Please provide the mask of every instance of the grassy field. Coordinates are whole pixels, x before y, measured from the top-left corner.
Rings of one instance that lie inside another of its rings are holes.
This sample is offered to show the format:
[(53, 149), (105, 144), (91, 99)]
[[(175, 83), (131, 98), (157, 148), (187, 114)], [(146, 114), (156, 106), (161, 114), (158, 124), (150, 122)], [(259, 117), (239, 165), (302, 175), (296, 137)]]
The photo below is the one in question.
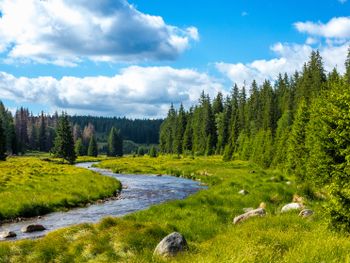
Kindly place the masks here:
[[(186, 237), (190, 247), (190, 251), (169, 261), (174, 262), (349, 262), (350, 241), (349, 236), (333, 232), (327, 228), (326, 220), (323, 215), (322, 200), (306, 200), (306, 205), (315, 211), (315, 215), (308, 219), (299, 218), (297, 213), (283, 214), (279, 213), (281, 207), (292, 200), (292, 195), (301, 191), (295, 183), (287, 184), (287, 179), (276, 172), (262, 170), (246, 162), (237, 161), (222, 162), (220, 157), (200, 158), (193, 159), (189, 158), (180, 159), (168, 157), (161, 157), (154, 159), (146, 157), (138, 158), (130, 157), (104, 161), (100, 165), (120, 172), (159, 173), (172, 173), (178, 176), (192, 177), (208, 184), (210, 188), (181, 201), (173, 201), (120, 218), (106, 218), (96, 225), (84, 224), (56, 231), (39, 240), (0, 243), (0, 262), (163, 262), (163, 260), (152, 256), (154, 248), (163, 237), (173, 231), (179, 231)], [(257, 207), (261, 202), (266, 202), (268, 215), (264, 218), (254, 218), (238, 225), (232, 225), (232, 218), (241, 213), (244, 207)], [(243, 188), (250, 192), (244, 196), (237, 193)]]
[(106, 177), (88, 170), (68, 165), (57, 164), (52, 162), (43, 161), (36, 157), (14, 157), (5, 162), (0, 162), (0, 220), (7, 219), (12, 219), (18, 217), (29, 217), (43, 214), (60, 209), (73, 207), (85, 204), (101, 198), (112, 196), (122, 187), (116, 179)]

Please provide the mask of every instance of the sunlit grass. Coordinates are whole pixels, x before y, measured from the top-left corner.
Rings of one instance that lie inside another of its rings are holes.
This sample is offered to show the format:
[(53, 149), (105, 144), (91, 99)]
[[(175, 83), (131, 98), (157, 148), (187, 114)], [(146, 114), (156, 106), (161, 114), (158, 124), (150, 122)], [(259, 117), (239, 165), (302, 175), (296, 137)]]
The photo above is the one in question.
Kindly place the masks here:
[[(324, 262), (345, 262), (349, 260), (350, 240), (348, 236), (330, 231), (327, 227), (320, 201), (306, 200), (307, 206), (315, 210), (315, 216), (308, 219), (299, 218), (297, 213), (279, 214), (281, 206), (291, 201), (293, 194), (298, 193), (297, 184), (288, 185), (283, 177), (276, 172), (262, 170), (249, 163), (240, 161), (222, 162), (220, 157), (179, 159), (167, 156), (154, 159), (149, 157), (135, 158), (129, 157), (103, 161), (99, 166), (127, 173), (151, 173), (172, 174), (194, 178), (208, 184), (209, 188), (198, 193), (184, 200), (170, 202), (120, 218), (106, 218), (97, 224), (84, 224), (52, 232), (45, 238), (33, 241), (21, 241), (13, 243), (0, 243), (0, 258), (5, 262), (147, 262), (163, 262), (163, 260), (152, 256), (153, 251), (158, 242), (166, 235), (174, 231), (179, 231), (186, 237), (190, 248), (189, 252), (178, 256), (169, 262)], [(241, 213), (244, 207), (257, 207), (261, 201), (267, 204), (267, 216), (263, 218), (253, 218), (238, 225), (232, 225), (232, 218)], [(250, 192), (244, 196), (237, 193), (243, 188)], [(279, 180), (271, 180), (272, 176)]]
[(44, 214), (58, 209), (62, 209), (81, 205), (104, 197), (113, 196), (120, 188), (120, 184), (117, 180), (80, 168), (69, 165), (65, 165), (44, 161), (34, 157), (13, 157), (4, 162), (0, 162), (0, 219), (9, 219), (19, 217), (26, 217)]

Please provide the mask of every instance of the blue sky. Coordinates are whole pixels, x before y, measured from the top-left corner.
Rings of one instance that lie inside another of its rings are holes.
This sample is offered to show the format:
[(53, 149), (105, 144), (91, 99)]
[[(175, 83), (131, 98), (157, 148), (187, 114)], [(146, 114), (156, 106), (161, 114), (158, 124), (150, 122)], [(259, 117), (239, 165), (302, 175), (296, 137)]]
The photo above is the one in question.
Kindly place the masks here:
[(260, 82), (266, 79), (274, 80), (278, 72), (292, 72), (299, 69), (312, 49), (318, 48), (323, 56), (327, 71), (336, 66), (341, 72), (350, 38), (350, 3), (344, 0), (303, 1), (219, 0), (215, 1), (113, 0), (92, 1), (88, 0), (0, 0), (0, 98), (12, 111), (20, 105), (28, 107), (36, 114), (42, 109), (46, 111), (65, 110), (72, 114), (83, 114), (137, 117), (163, 117), (170, 103), (190, 105), (195, 103), (202, 89), (212, 95), (219, 91), (228, 92), (233, 83), (249, 85), (253, 78)]

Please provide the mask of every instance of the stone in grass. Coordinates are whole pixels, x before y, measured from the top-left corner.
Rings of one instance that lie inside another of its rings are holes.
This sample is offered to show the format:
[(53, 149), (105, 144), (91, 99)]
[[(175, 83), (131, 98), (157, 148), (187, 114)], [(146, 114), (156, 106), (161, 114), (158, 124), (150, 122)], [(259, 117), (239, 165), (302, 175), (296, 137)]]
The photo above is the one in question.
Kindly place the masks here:
[(42, 225), (38, 224), (32, 224), (34, 225), (29, 225), (22, 228), (21, 231), (21, 232), (26, 233), (30, 233), (34, 232), (43, 231), (47, 229)]
[(306, 209), (302, 210), (299, 214), (300, 217), (305, 218), (312, 216), (314, 213), (311, 209)]
[(179, 233), (177, 232), (173, 232), (167, 236), (159, 243), (155, 249), (154, 254), (155, 255), (166, 257), (172, 257), (177, 255), (177, 254), (186, 250), (188, 250), (188, 246), (187, 242), (183, 236)]
[(281, 212), (283, 213), (297, 210), (301, 210), (305, 207), (302, 204), (294, 202), (295, 203), (290, 203), (282, 207)]
[(11, 231), (5, 231), (0, 233), (0, 238), (6, 239), (7, 238), (12, 238), (17, 236), (15, 232)]
[(245, 213), (251, 211), (255, 209), (251, 207), (247, 208), (243, 208), (243, 210)]
[(238, 194), (243, 195), (247, 195), (249, 192), (246, 190), (243, 189), (239, 191)]
[(259, 208), (252, 210), (245, 213), (241, 215), (235, 217), (233, 221), (234, 224), (237, 224), (242, 222), (252, 217), (258, 217), (256, 216), (262, 217), (266, 215), (266, 210), (263, 208)]

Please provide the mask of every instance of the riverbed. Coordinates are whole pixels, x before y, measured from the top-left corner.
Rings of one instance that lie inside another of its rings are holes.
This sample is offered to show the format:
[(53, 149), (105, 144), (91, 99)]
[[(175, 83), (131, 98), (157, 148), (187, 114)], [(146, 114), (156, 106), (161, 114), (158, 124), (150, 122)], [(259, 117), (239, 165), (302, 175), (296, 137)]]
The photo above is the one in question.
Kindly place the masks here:
[[(82, 163), (75, 165), (78, 167), (88, 169), (99, 173), (103, 175), (113, 177), (121, 181), (123, 188), (119, 196), (116, 200), (108, 200), (105, 202), (93, 204), (86, 207), (72, 209), (66, 212), (55, 212), (39, 217), (15, 223), (4, 224), (0, 226), (0, 232), (7, 230), (14, 231), (18, 236), (9, 240), (32, 238), (38, 238), (43, 236), (49, 232), (61, 228), (82, 223), (94, 223), (105, 217), (111, 216), (118, 217), (138, 211), (146, 209), (150, 206), (172, 200), (176, 200), (183, 199), (196, 192), (205, 188), (198, 182), (191, 180), (177, 177), (169, 176), (141, 175), (123, 174), (115, 174), (109, 170), (93, 167), (93, 163)], [(20, 232), (21, 228), (31, 224), (41, 224), (47, 229), (41, 232), (25, 233)]]

